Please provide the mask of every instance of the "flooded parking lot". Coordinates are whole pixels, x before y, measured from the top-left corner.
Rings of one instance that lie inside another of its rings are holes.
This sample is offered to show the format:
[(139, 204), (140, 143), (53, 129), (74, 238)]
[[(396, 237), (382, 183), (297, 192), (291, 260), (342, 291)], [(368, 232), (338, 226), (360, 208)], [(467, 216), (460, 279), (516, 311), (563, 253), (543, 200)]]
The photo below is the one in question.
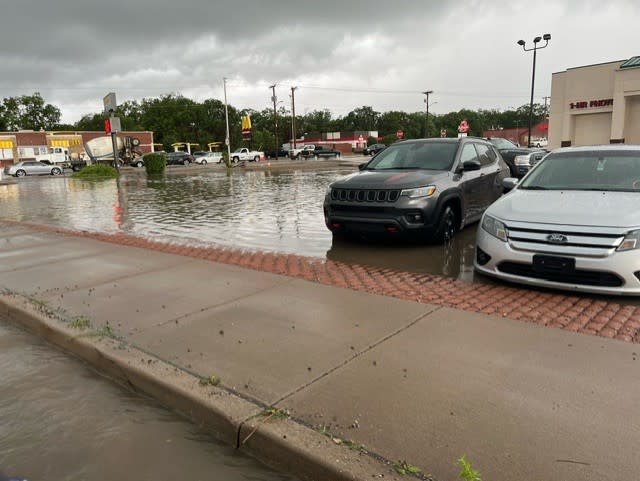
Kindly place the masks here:
[[(473, 270), (474, 245), (477, 225), (471, 225), (458, 234), (448, 246), (432, 246), (402, 242), (375, 243), (334, 240), (324, 224), (322, 205), (327, 186), (334, 180), (357, 170), (354, 166), (292, 170), (278, 169), (253, 170), (236, 168), (230, 173), (218, 166), (169, 168), (165, 175), (159, 178), (148, 178), (143, 169), (124, 169), (119, 180), (86, 181), (65, 177), (20, 178), (16, 183), (0, 184), (0, 219), (52, 225), (77, 230), (112, 233), (121, 232), (144, 238), (185, 245), (206, 246), (224, 246), (236, 249), (257, 250), (299, 255), (401, 270), (410, 272), (434, 274), (485, 284), (502, 284), (496, 280), (475, 274)], [(623, 304), (640, 305), (640, 298), (609, 298)], [(575, 294), (579, 297), (608, 299), (604, 296)]]
[(209, 166), (204, 168), (192, 166), (186, 169), (170, 169), (164, 177), (150, 180), (142, 170), (125, 170), (119, 180), (90, 182), (69, 178), (24, 178), (13, 184), (0, 186), (0, 219), (49, 224), (73, 229), (112, 233), (120, 231), (145, 238), (196, 245), (217, 245), (254, 250), (263, 250), (353, 262), (418, 272), (439, 274), (467, 280), (473, 279), (473, 244), (476, 226), (463, 230), (450, 247), (401, 244), (372, 244), (334, 240), (324, 224), (322, 205), (326, 188), (331, 181), (354, 171), (356, 167), (345, 167), (320, 170), (255, 171), (235, 169), (229, 176), (224, 169)]
[(127, 480), (202, 480), (233, 481), (237, 480), (282, 481), (296, 479), (272, 471), (256, 461), (217, 441), (201, 430), (151, 401), (124, 390), (101, 377), (82, 363), (0, 320), (0, 461), (0, 475), (20, 476), (32, 480), (102, 481)]

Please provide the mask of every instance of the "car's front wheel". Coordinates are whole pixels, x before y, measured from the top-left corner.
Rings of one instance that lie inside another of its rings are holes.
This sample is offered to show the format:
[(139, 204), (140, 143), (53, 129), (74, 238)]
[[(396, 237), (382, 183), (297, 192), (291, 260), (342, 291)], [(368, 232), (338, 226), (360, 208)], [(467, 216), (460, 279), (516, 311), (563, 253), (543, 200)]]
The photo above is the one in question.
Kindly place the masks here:
[(253, 159), (254, 162), (258, 162), (260, 159), (260, 157), (259, 156), (255, 156)]
[(183, 161), (183, 165), (187, 166), (188, 164), (189, 166), (189, 161), (188, 159), (184, 159)]
[(441, 244), (451, 241), (457, 231), (457, 216), (452, 206), (450, 205), (446, 205), (441, 213), (436, 230), (432, 237), (434, 243)]
[(135, 164), (136, 167), (139, 168), (143, 167), (143, 162), (141, 161), (137, 161)]
[(16, 170), (15, 176), (18, 177), (26, 176), (26, 171), (22, 170), (18, 170), (17, 172)]
[(51, 170), (51, 175), (55, 175), (53, 176), (60, 175), (62, 173), (61, 169), (56, 167)]
[(207, 161), (203, 159), (201, 162), (201, 165), (207, 165)]

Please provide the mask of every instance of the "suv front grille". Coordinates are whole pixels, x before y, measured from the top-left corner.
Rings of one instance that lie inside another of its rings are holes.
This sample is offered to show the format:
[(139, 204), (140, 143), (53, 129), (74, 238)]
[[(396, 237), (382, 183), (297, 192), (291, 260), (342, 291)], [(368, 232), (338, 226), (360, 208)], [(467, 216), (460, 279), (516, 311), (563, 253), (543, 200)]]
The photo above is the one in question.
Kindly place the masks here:
[(396, 202), (400, 196), (400, 190), (368, 189), (350, 189), (334, 188), (331, 192), (331, 199), (346, 202)]

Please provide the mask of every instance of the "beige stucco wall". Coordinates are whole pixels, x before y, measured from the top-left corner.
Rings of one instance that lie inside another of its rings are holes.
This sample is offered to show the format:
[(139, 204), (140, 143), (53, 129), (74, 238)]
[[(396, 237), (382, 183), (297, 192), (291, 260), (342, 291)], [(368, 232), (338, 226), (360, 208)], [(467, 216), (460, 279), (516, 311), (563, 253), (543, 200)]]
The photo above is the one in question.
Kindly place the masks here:
[[(553, 74), (549, 124), (549, 148), (556, 148), (565, 145), (591, 145), (614, 142), (640, 143), (640, 107), (638, 103), (640, 96), (640, 68), (618, 69), (624, 60), (602, 64), (575, 68)], [(592, 101), (613, 99), (613, 105), (591, 106)], [(577, 104), (587, 102), (585, 108), (571, 108), (571, 104)]]

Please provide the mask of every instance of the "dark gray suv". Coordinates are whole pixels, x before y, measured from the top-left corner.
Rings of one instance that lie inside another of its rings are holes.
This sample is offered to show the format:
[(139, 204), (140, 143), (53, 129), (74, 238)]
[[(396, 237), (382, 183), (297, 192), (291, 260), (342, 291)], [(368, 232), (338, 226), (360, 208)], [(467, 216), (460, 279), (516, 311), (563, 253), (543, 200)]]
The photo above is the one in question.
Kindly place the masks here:
[(325, 224), (335, 234), (382, 234), (391, 235), (410, 234), (435, 243), (442, 243), (451, 239), (456, 231), (468, 224), (478, 221), (485, 209), (503, 193), (502, 179), (509, 177), (509, 168), (491, 143), (480, 138), (465, 137), (457, 139), (426, 139), (402, 141), (389, 146), (367, 163), (360, 166), (361, 171), (335, 181), (329, 186), (324, 203)]

